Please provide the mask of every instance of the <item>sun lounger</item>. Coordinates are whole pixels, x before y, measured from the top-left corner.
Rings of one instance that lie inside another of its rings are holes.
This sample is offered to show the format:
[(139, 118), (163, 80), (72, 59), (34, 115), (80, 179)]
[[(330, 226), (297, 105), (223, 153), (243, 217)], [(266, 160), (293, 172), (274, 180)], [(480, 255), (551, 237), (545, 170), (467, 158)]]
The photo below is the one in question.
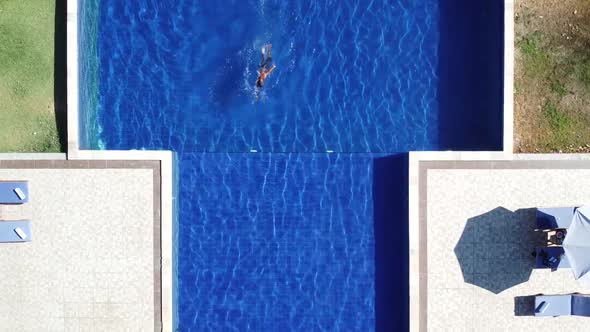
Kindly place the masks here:
[(32, 239), (30, 221), (26, 220), (21, 220), (19, 221), (0, 221), (0, 242), (30, 242)]
[(20, 204), (25, 203), (29, 201), (28, 182), (24, 181), (0, 181), (0, 204)]
[(590, 317), (590, 296), (575, 294), (567, 294), (565, 295), (543, 295), (535, 296), (535, 304), (534, 315), (537, 316), (585, 316)]
[(554, 208), (537, 208), (536, 215), (536, 221), (537, 229), (549, 229), (564, 228), (568, 228), (571, 223), (576, 207), (558, 207)]
[(534, 316), (566, 316), (571, 315), (572, 299), (572, 295), (554, 295), (546, 296), (535, 296), (535, 305)]
[(565, 252), (562, 247), (545, 247), (543, 248), (536, 248), (536, 268), (538, 269), (551, 268), (549, 269), (569, 268), (571, 267), (569, 262), (567, 258), (564, 254)]

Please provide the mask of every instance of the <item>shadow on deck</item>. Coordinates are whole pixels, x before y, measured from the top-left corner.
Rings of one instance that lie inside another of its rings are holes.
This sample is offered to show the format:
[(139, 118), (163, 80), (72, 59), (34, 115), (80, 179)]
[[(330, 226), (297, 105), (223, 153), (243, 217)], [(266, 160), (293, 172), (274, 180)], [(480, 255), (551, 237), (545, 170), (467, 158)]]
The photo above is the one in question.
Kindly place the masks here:
[(56, 126), (58, 131), (59, 141), (62, 152), (66, 152), (67, 148), (67, 23), (66, 19), (67, 15), (67, 9), (66, 0), (56, 0), (55, 7), (55, 20), (54, 43), (54, 105)]
[(437, 99), (439, 104), (439, 141), (441, 150), (502, 150), (503, 138), (503, 92), (504, 6), (502, 1), (439, 0), (440, 15), (439, 26), (440, 37), (437, 72), (439, 82)]
[(531, 253), (539, 246), (543, 246), (543, 238), (541, 233), (533, 231), (536, 227), (535, 220), (535, 209), (520, 209), (514, 212), (502, 207), (498, 207), (490, 211), (469, 219), (454, 250), (457, 259), (462, 270), (464, 281), (487, 290), (496, 294), (522, 283), (528, 281), (535, 266), (535, 260)]

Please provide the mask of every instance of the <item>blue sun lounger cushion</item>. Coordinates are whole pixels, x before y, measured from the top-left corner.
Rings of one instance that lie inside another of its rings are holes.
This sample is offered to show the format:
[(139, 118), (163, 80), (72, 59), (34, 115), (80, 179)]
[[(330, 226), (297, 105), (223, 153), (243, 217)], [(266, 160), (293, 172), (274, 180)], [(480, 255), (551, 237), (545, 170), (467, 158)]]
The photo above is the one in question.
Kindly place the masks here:
[(4, 243), (7, 242), (30, 242), (32, 239), (31, 226), (29, 220), (20, 220), (18, 221), (0, 221), (0, 242)]
[(569, 261), (565, 255), (564, 247), (537, 247), (536, 250), (536, 264), (535, 268), (539, 269), (548, 268), (554, 269), (565, 268), (571, 268)]
[(0, 181), (0, 204), (21, 204), (29, 201), (28, 181)]
[(590, 296), (579, 294), (567, 294), (565, 295), (543, 295), (535, 296), (535, 303), (534, 316), (581, 316), (590, 317)]
[(572, 314), (572, 295), (551, 295), (535, 296), (535, 305), (534, 316), (568, 316)]

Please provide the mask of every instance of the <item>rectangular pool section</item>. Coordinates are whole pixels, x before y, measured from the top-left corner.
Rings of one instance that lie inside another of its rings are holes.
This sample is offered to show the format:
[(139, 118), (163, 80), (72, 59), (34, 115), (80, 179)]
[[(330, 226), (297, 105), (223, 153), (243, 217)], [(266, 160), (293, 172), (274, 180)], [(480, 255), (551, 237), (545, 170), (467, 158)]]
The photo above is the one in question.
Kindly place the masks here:
[[(380, 152), (436, 149), (438, 140), (436, 86), (438, 5), (434, 0), (400, 2), (378, 1), (214, 1), (163, 3), (158, 2), (101, 0), (99, 14), (100, 108), (99, 121), (103, 131), (109, 133), (100, 137), (106, 147), (172, 148), (177, 151), (214, 152), (248, 152), (252, 150), (268, 152)], [(267, 81), (257, 102), (254, 90), (257, 67), (261, 59), (261, 49), (265, 43), (272, 43), (272, 57), (277, 68)]]
[[(176, 240), (176, 328), (180, 331), (402, 331), (408, 328), (407, 152), (413, 150), (498, 150), (502, 148), (502, 5), (463, 0), (404, 0), (280, 1), (276, 0), (166, 1), (79, 0), (80, 149), (163, 149), (175, 151), (178, 162), (178, 220)], [(272, 56), (277, 68), (267, 80), (257, 100), (254, 89), (263, 44), (272, 43)]]
[[(372, 159), (370, 155), (288, 154), (187, 154), (180, 160), (181, 174), (186, 175), (180, 182), (181, 229), (178, 237), (179, 255), (179, 328), (197, 331), (321, 331), (349, 330), (366, 331), (374, 329), (374, 252), (372, 186)], [(191, 216), (190, 222), (181, 216)]]

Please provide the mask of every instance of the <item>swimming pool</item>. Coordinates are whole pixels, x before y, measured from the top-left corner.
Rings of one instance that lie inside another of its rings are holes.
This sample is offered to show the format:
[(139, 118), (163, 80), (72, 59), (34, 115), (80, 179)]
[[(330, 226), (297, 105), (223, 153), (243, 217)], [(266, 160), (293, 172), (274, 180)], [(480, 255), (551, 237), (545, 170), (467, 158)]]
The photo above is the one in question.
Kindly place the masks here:
[[(81, 149), (170, 149), (177, 152), (179, 172), (179, 220), (177, 240), (177, 327), (183, 331), (382, 330), (407, 329), (407, 151), (448, 149), (499, 150), (502, 145), (502, 34), (502, 7), (498, 4), (451, 3), (443, 0), (405, 1), (255, 1), (167, 2), (149, 1), (79, 0), (85, 14), (80, 16), (80, 74)], [(263, 44), (273, 43), (273, 58), (278, 69), (270, 76), (258, 102), (254, 95), (255, 73)]]

